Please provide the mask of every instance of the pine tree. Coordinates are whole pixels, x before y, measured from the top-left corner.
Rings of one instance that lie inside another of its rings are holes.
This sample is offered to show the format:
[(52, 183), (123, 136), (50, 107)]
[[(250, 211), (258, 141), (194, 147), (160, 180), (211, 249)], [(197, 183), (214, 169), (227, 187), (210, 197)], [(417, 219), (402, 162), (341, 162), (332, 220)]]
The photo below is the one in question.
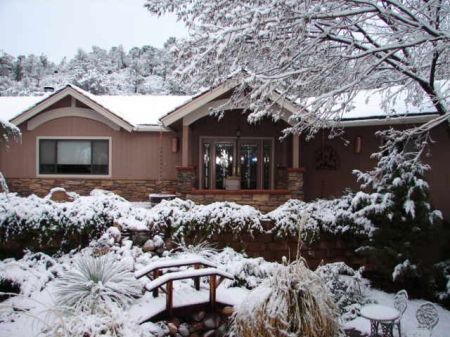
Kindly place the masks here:
[(377, 133), (386, 140), (379, 152), (372, 155), (378, 162), (375, 168), (368, 172), (354, 171), (362, 185), (362, 189), (370, 189), (372, 197), (366, 200), (376, 200), (377, 207), (372, 207), (369, 215), (376, 229), (370, 240), (368, 252), (377, 270), (384, 281), (400, 281), (408, 277), (411, 283), (411, 276), (417, 280), (419, 276), (421, 267), (425, 265), (433, 227), (442, 217), (440, 212), (432, 209), (430, 202), (429, 186), (425, 179), (425, 174), (431, 167), (421, 161), (427, 144), (422, 139), (408, 139), (401, 131), (390, 130)]

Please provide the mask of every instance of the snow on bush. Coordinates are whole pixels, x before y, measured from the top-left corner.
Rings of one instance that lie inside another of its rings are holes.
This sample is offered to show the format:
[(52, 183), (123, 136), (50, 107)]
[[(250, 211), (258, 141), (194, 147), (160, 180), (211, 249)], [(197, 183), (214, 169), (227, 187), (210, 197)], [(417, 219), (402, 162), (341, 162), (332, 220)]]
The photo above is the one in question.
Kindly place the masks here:
[(48, 198), (40, 198), (35, 195), (21, 197), (14, 194), (0, 193), (0, 240), (4, 242), (11, 240), (21, 240), (36, 241), (40, 243), (48, 243), (61, 238), (63, 248), (72, 248), (80, 243), (69, 239), (75, 236), (87, 239), (97, 237), (103, 233), (106, 229), (115, 223), (120, 225), (124, 229), (147, 229), (151, 228), (158, 232), (159, 228), (153, 227), (147, 210), (133, 207), (129, 202), (117, 195), (94, 190), (90, 196), (79, 196), (72, 202), (57, 203)]
[(336, 337), (339, 333), (338, 314), (335, 306), (321, 279), (313, 272), (308, 269), (302, 261), (296, 261), (286, 266), (279, 266), (272, 276), (266, 280), (253, 290), (237, 309), (232, 325), (233, 336), (260, 337), (297, 336), (320, 337)]
[(311, 242), (317, 239), (321, 233), (340, 234), (349, 233), (361, 235), (370, 235), (373, 229), (371, 221), (355, 208), (354, 194), (347, 194), (340, 198), (328, 200), (320, 199), (310, 202), (306, 202), (299, 200), (290, 200), (265, 216), (265, 218), (274, 222), (274, 227), (270, 230), (278, 237), (284, 238), (289, 237), (299, 237), (306, 242)]
[(59, 275), (61, 275), (64, 269), (57, 259), (55, 259), (43, 253), (35, 253), (27, 252), (22, 259), (18, 260), (11, 258), (0, 260), (0, 279), (9, 280), (20, 286), (20, 293), (24, 296), (28, 297), (46, 287), (49, 282), (54, 280)]
[(204, 234), (206, 238), (210, 238), (214, 236), (219, 235), (225, 232), (236, 234), (242, 232), (250, 233), (259, 232), (264, 232), (260, 220), (262, 216), (261, 212), (253, 207), (245, 205), (240, 205), (233, 202), (216, 202), (206, 205), (196, 205), (186, 212), (183, 220), (178, 227), (174, 228), (175, 230), (173, 234), (174, 238), (181, 238), (191, 234), (196, 234), (200, 233)]
[(108, 254), (103, 256), (97, 257), (86, 255), (79, 256), (74, 262), (72, 268), (63, 274), (55, 283), (57, 303), (63, 307), (67, 307), (75, 311), (89, 312), (93, 313), (99, 311), (109, 310), (113, 306), (117, 306), (123, 308), (127, 308), (134, 298), (138, 297), (143, 293), (140, 284), (129, 270), (126, 265), (121, 262), (116, 260), (112, 255)]
[(319, 266), (315, 271), (315, 272), (323, 281), (339, 311), (341, 318), (345, 321), (352, 320), (358, 316), (361, 305), (366, 303), (364, 295), (369, 286), (366, 280), (362, 276), (363, 268), (355, 270), (348, 266), (343, 262), (337, 262)]
[(212, 259), (220, 268), (234, 276), (235, 280), (230, 283), (230, 286), (234, 286), (245, 287), (249, 289), (253, 289), (262, 283), (263, 281), (272, 276), (279, 264), (277, 263), (267, 261), (262, 258), (248, 258), (245, 254), (239, 253), (230, 248), (225, 248), (220, 252), (212, 256)]

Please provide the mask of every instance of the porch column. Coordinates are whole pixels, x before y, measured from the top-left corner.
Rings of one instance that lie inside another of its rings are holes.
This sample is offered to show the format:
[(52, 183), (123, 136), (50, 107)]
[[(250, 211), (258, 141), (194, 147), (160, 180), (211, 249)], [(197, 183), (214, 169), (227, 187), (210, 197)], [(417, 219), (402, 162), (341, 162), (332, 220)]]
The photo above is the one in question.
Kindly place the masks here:
[(300, 159), (299, 155), (300, 149), (300, 139), (299, 135), (295, 134), (291, 137), (293, 137), (292, 144), (292, 168), (299, 168), (300, 166)]
[(184, 125), (183, 123), (182, 132), (182, 167), (188, 167), (189, 165), (189, 143), (190, 139), (189, 134), (190, 132), (189, 125)]
[(181, 145), (182, 165), (177, 167), (177, 194), (184, 197), (188, 193), (193, 189), (195, 178), (195, 170), (193, 166), (189, 166), (189, 154), (190, 130), (189, 125), (185, 125), (183, 120), (182, 133), (182, 143)]
[(292, 142), (292, 167), (287, 170), (288, 185), (288, 189), (291, 193), (293, 198), (303, 199), (303, 179), (304, 169), (300, 167), (300, 135), (293, 135)]

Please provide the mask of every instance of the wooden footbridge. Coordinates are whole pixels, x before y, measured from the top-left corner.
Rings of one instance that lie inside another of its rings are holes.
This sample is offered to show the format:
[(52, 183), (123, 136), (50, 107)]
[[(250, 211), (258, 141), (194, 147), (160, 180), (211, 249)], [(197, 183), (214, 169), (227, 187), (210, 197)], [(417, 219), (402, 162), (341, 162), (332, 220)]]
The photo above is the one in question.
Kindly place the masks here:
[[(156, 320), (172, 317), (177, 314), (191, 311), (195, 309), (203, 309), (216, 310), (218, 305), (233, 305), (217, 298), (217, 289), (224, 279), (228, 279), (232, 280), (235, 278), (230, 274), (218, 269), (213, 263), (202, 257), (195, 257), (193, 258), (167, 260), (161, 261), (157, 261), (135, 272), (135, 277), (139, 279), (145, 276), (151, 280), (145, 286), (145, 290), (152, 293), (155, 299), (159, 297), (159, 289), (165, 294), (165, 307), (161, 307), (161, 301), (154, 301), (155, 307), (150, 310), (148, 314), (142, 321)], [(174, 291), (174, 281), (189, 280), (191, 278), (194, 282), (195, 293), (190, 289), (183, 288), (181, 292)], [(205, 292), (200, 286), (200, 279), (206, 276), (209, 280), (209, 297), (205, 298)], [(177, 300), (178, 295), (181, 299)]]

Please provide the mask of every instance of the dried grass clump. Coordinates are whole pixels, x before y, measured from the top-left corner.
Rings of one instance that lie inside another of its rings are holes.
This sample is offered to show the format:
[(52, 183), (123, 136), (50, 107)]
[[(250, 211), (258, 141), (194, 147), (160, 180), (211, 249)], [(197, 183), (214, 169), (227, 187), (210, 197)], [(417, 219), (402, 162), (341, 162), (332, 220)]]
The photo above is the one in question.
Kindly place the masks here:
[(338, 320), (337, 309), (319, 277), (308, 269), (304, 261), (298, 260), (290, 264), (282, 267), (269, 279), (253, 290), (241, 306), (237, 308), (232, 325), (232, 335), (242, 337), (284, 337), (288, 336), (303, 337), (333, 337), (342, 335)]

